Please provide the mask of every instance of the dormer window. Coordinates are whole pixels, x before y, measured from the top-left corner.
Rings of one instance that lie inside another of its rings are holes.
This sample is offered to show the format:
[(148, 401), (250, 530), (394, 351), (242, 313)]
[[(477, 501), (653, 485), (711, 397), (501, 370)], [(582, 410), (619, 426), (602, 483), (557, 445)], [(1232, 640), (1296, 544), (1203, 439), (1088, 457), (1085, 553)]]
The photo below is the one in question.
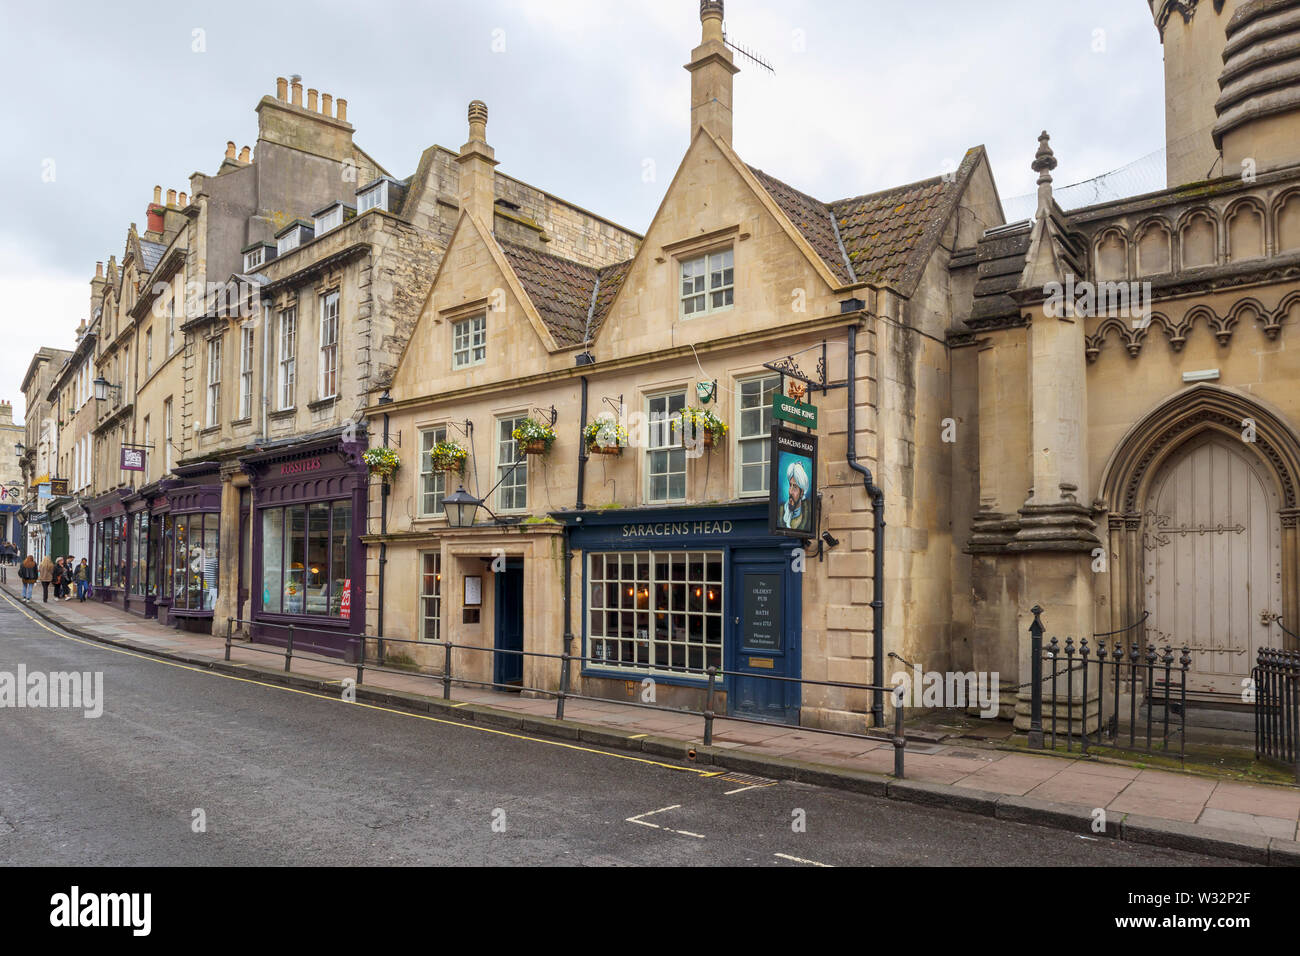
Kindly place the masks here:
[(386, 179), (382, 179), (357, 191), (357, 209), (358, 215), (374, 208), (388, 210), (389, 192), (389, 184)]
[(245, 247), (242, 251), (244, 258), (244, 273), (250, 274), (255, 272), (263, 265), (276, 257), (276, 244), (264, 242), (257, 242)]
[(330, 230), (342, 225), (344, 221), (353, 217), (357, 213), (354, 208), (341, 202), (337, 202), (327, 206), (313, 214), (315, 226), (315, 235), (319, 236)]
[(277, 258), (297, 248), (305, 242), (310, 241), (313, 237), (313, 225), (303, 220), (296, 220), (276, 234), (276, 252)]
[(734, 252), (730, 247), (724, 250), (680, 261), (681, 290), (680, 297), (682, 317), (687, 319), (732, 308), (734, 301)]

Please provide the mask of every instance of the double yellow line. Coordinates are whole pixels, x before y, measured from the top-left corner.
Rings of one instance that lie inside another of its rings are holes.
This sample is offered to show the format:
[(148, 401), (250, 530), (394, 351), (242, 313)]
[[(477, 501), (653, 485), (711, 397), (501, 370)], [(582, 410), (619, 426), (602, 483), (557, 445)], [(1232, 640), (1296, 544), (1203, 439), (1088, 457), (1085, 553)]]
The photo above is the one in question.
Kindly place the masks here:
[(7, 593), (0, 592), (1, 596), (17, 611), (39, 627), (59, 638), (92, 647), (150, 662), (206, 675), (331, 702), (350, 707), (357, 707), (474, 731), (586, 753), (697, 774), (703, 777), (719, 776), (723, 771), (709, 771), (702, 768), (680, 766), (643, 758), (585, 747), (570, 743), (429, 716), (357, 701), (349, 702), (339, 697), (227, 674), (215, 670), (172, 661), (67, 634), (49, 626), (42, 620), (25, 609)]

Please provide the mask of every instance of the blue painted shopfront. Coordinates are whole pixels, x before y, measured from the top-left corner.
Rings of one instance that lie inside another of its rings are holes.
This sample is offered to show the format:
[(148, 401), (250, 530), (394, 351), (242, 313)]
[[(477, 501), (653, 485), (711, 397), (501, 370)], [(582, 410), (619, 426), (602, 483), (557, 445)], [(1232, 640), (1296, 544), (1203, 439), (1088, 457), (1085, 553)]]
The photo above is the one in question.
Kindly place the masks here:
[(795, 570), (798, 540), (771, 535), (768, 530), (768, 505), (765, 501), (740, 504), (554, 513), (570, 528), (571, 546), (582, 556), (582, 652), (586, 659), (583, 676), (628, 681), (652, 677), (656, 683), (705, 688), (704, 669), (711, 664), (729, 672), (718, 684), (726, 693), (728, 714), (798, 724), (800, 699), (798, 683), (771, 679), (801, 677), (802, 574)]

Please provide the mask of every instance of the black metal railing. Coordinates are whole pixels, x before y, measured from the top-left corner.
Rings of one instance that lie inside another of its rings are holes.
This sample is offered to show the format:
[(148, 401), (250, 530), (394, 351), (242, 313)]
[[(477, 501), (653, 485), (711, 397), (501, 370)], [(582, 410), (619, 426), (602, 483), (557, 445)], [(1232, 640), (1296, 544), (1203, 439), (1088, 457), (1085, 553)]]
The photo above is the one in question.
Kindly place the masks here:
[[(1058, 738), (1064, 740), (1067, 752), (1073, 752), (1076, 742), (1085, 755), (1090, 747), (1171, 752), (1173, 736), (1178, 738), (1178, 759), (1186, 760), (1186, 685), (1191, 659), (1189, 647), (1184, 646), (1178, 658), (1169, 644), (1160, 649), (1142, 639), (1125, 641), (1125, 635), (1138, 633), (1149, 617), (1149, 612), (1136, 622), (1114, 631), (1094, 634), (1095, 646), (1085, 637), (1077, 643), (1069, 636), (1063, 644), (1054, 636), (1045, 646), (1041, 607), (1035, 606), (1031, 634), (1031, 706), (1029, 744), (1033, 748), (1057, 747)], [(1121, 724), (1123, 688), (1128, 687), (1127, 734)]]
[[(903, 780), (906, 743), (904, 732), (905, 706), (903, 688), (841, 681), (829, 681), (732, 671), (712, 666), (705, 669), (665, 666), (658, 669), (676, 676), (696, 679), (704, 683), (705, 701), (704, 710), (672, 707), (644, 701), (589, 696), (572, 691), (571, 665), (607, 662), (578, 654), (527, 651), (434, 641), (363, 635), (354, 637), (358, 644), (355, 663), (317, 655), (294, 654), (296, 625), (280, 625), (227, 617), (225, 660), (230, 662), (236, 624), (278, 628), (288, 631), (284, 647), (260, 646), (253, 642), (239, 642), (241, 649), (283, 657), (283, 672), (290, 673), (294, 658), (356, 670), (356, 684), (360, 686), (367, 671), (398, 676), (426, 678), (441, 684), (442, 698), (450, 700), (452, 684), (512, 691), (526, 691), (556, 699), (556, 720), (564, 720), (566, 700), (574, 700), (616, 704), (643, 709), (696, 716), (704, 719), (703, 744), (712, 746), (718, 679), (733, 676), (798, 684), (871, 692), (880, 691), (893, 695), (895, 706), (893, 734), (890, 740), (894, 749), (894, 777)], [(515, 683), (484, 681), (453, 673), (454, 651), (521, 656), (559, 661), (560, 677), (558, 690)], [(442, 671), (397, 669), (365, 661), (364, 641), (443, 648)], [(725, 720), (798, 729), (813, 732), (880, 742), (881, 737), (847, 731), (830, 730), (724, 713)]]
[[(1300, 783), (1300, 678), (1300, 651), (1262, 647), (1258, 652), (1256, 665), (1252, 670), (1252, 683), (1255, 699), (1255, 752), (1257, 759), (1266, 759), (1286, 764), (1292, 768), (1296, 782)], [(1300, 636), (1283, 626), (1279, 617), (1272, 620), (1294, 642), (1300, 643)]]

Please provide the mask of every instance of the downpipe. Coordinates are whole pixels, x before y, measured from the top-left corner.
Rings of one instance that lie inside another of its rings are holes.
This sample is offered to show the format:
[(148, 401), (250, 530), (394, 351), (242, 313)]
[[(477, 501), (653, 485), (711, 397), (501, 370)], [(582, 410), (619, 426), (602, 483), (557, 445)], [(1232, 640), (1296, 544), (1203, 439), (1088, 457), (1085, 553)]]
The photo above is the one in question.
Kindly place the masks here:
[(884, 692), (883, 585), (884, 563), (885, 500), (883, 490), (876, 485), (871, 471), (859, 461), (856, 451), (856, 349), (857, 325), (850, 325), (848, 329), (847, 430), (848, 428), (846, 460), (850, 468), (863, 476), (864, 488), (872, 501), (873, 519), (873, 566), (872, 607), (873, 685), (872, 719), (874, 728), (884, 726), (883, 700)]

